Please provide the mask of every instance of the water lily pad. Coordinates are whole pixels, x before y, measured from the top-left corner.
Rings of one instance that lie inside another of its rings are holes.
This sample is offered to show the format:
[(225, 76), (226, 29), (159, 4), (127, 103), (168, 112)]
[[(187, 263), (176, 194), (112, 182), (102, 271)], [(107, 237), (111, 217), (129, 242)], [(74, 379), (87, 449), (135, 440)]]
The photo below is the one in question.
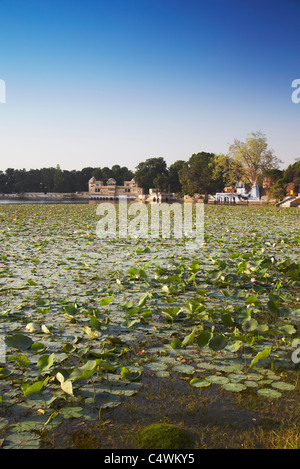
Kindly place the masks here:
[(141, 372), (139, 371), (132, 371), (127, 368), (128, 367), (123, 367), (121, 371), (121, 376), (125, 379), (131, 381), (135, 381), (139, 379), (141, 375)]
[(192, 387), (203, 388), (211, 386), (211, 382), (206, 379), (194, 378), (189, 383)]
[(44, 355), (40, 357), (37, 363), (37, 367), (41, 372), (49, 370), (49, 368), (53, 365), (55, 354), (53, 353), (50, 355)]
[(157, 371), (156, 374), (157, 377), (161, 378), (165, 378), (170, 376), (170, 375), (169, 371), (165, 370), (160, 370), (162, 371)]
[(228, 376), (229, 380), (232, 382), (238, 382), (244, 380), (246, 377), (246, 375), (237, 373), (230, 373)]
[(258, 387), (258, 383), (256, 381), (246, 380), (244, 381), (244, 385), (250, 388), (254, 388)]
[(63, 408), (59, 410), (59, 415), (60, 415), (64, 418), (81, 418), (83, 415), (83, 408), (78, 406), (76, 408), (76, 406), (74, 407), (63, 407)]
[(231, 382), (224, 384), (223, 387), (226, 391), (235, 392), (240, 392), (246, 389), (246, 387), (245, 385), (238, 382)]
[(32, 432), (24, 431), (20, 433), (15, 433), (9, 434), (5, 440), (4, 439), (3, 449), (35, 449), (39, 448), (39, 444), (40, 436)]
[(91, 392), (89, 393), (90, 397), (85, 398), (85, 402), (88, 407), (94, 405), (94, 403), (97, 408), (113, 408), (118, 406), (122, 403), (122, 399), (119, 395), (109, 392), (100, 392), (96, 393), (96, 397), (95, 398), (91, 390)]
[(9, 422), (9, 420), (3, 417), (0, 417), (0, 430), (1, 430), (7, 426)]
[(217, 384), (225, 384), (229, 382), (229, 379), (227, 377), (223, 376), (214, 375), (210, 375), (205, 378), (212, 383)]
[(2, 367), (1, 369), (0, 367), (0, 380), (3, 379), (7, 379), (12, 373), (12, 371), (7, 369), (7, 368)]
[(222, 350), (227, 346), (228, 342), (227, 338), (224, 335), (220, 334), (216, 334), (209, 342), (209, 346), (213, 351), (217, 352)]
[(289, 383), (287, 383), (282, 381), (278, 381), (276, 382), (272, 382), (271, 386), (274, 388), (275, 388), (282, 391), (290, 391), (295, 389), (295, 386)]
[(195, 370), (194, 366), (185, 364), (175, 364), (172, 369), (177, 372), (187, 374), (192, 374), (196, 371)]
[(26, 368), (29, 366), (30, 362), (27, 356), (23, 355), (13, 355), (9, 357), (9, 359), (14, 361), (22, 368)]
[(15, 432), (22, 432), (26, 431), (30, 432), (35, 430), (39, 430), (43, 428), (45, 422), (45, 418), (44, 415), (36, 415), (17, 423), (10, 426), (10, 430), (12, 430)]
[(33, 340), (29, 337), (18, 333), (11, 336), (8, 336), (5, 340), (6, 345), (10, 347), (16, 348), (21, 350), (25, 350), (29, 349), (32, 345), (33, 344)]
[(274, 381), (271, 379), (262, 379), (258, 381), (258, 384), (261, 386), (268, 385), (272, 383)]
[(171, 343), (172, 344), (170, 344), (173, 349), (177, 349), (182, 347), (182, 343), (181, 340), (175, 338)]
[(167, 369), (167, 365), (165, 365), (161, 363), (153, 362), (149, 362), (151, 363), (146, 363), (143, 367), (152, 371), (162, 371)]
[(253, 381), (257, 381), (262, 379), (262, 375), (258, 373), (249, 373), (246, 375), (246, 379), (249, 380)]
[(208, 362), (201, 362), (197, 364), (197, 369), (201, 370), (199, 371), (206, 370), (212, 370), (216, 369), (216, 365), (213, 364)]
[(283, 395), (279, 392), (273, 389), (267, 388), (261, 388), (257, 390), (257, 394), (258, 394), (264, 397), (273, 399), (274, 398), (278, 398), (282, 396)]
[(31, 350), (35, 353), (39, 353), (43, 352), (46, 348), (46, 346), (41, 342), (36, 342), (32, 344), (30, 348), (31, 348)]

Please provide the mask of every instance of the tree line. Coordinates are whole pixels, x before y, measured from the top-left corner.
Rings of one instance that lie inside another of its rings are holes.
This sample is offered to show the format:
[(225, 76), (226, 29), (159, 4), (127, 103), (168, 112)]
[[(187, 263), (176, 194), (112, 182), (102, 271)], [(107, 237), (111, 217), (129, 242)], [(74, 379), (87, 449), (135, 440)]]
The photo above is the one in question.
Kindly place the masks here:
[(123, 185), (125, 181), (134, 178), (138, 184), (144, 188), (146, 194), (150, 188), (155, 188), (161, 191), (178, 193), (182, 195), (206, 194), (220, 192), (227, 186), (235, 186), (237, 182), (244, 183), (249, 190), (255, 181), (262, 187), (264, 177), (269, 177), (273, 185), (270, 193), (275, 197), (280, 198), (284, 197), (287, 184), (293, 182), (299, 186), (300, 182), (300, 160), (283, 170), (279, 170), (280, 161), (268, 146), (266, 136), (260, 132), (249, 134), (247, 139), (243, 142), (236, 139), (230, 146), (227, 155), (204, 152), (195, 153), (187, 160), (178, 160), (168, 166), (163, 157), (153, 157), (139, 163), (133, 172), (125, 166), (114, 165), (110, 167), (86, 167), (80, 170), (62, 170), (58, 164), (56, 167), (24, 170), (9, 168), (4, 172), (0, 171), (0, 193), (45, 192), (80, 192), (88, 190), (88, 181), (93, 176), (98, 180), (105, 182), (110, 178), (114, 178), (118, 185)]
[(134, 173), (126, 167), (122, 167), (115, 165), (111, 168), (106, 167), (102, 168), (86, 167), (80, 170), (64, 170), (58, 165), (54, 167), (27, 170), (8, 168), (4, 172), (0, 171), (0, 193), (7, 193), (40, 192), (49, 193), (53, 192), (64, 193), (72, 193), (86, 191), (88, 190), (88, 181), (93, 176), (98, 180), (106, 181), (112, 177), (116, 180), (118, 185), (122, 185), (125, 180), (131, 180)]

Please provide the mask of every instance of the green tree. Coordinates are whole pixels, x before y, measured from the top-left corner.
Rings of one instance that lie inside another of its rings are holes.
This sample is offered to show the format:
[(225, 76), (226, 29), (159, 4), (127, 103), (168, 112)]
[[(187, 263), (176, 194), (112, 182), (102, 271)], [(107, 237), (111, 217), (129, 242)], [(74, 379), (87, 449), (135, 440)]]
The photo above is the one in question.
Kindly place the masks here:
[(25, 169), (19, 170), (19, 169), (14, 171), (14, 188), (17, 193), (20, 193), (28, 191), (28, 188), (26, 182), (27, 177), (26, 179), (27, 174)]
[(39, 169), (30, 169), (30, 170), (26, 172), (25, 176), (26, 182), (26, 191), (33, 192), (38, 192), (42, 191), (41, 170)]
[(102, 171), (100, 167), (99, 168), (95, 168), (92, 173), (92, 177), (93, 175), (97, 181), (102, 181), (103, 179)]
[(8, 185), (7, 179), (7, 175), (0, 171), (0, 193), (6, 193), (7, 191), (7, 183)]
[(180, 182), (179, 174), (182, 169), (187, 165), (186, 161), (182, 160), (178, 160), (169, 166), (169, 181), (170, 191), (172, 192), (181, 194), (182, 192), (182, 186)]
[(184, 194), (192, 196), (196, 193), (205, 194), (207, 200), (208, 193), (214, 193), (220, 189), (220, 180), (213, 177), (215, 164), (214, 159), (214, 153), (200, 152), (202, 153), (193, 154), (188, 161), (188, 163), (180, 170), (179, 175), (180, 182), (182, 186), (182, 190)]
[(287, 184), (284, 179), (285, 178), (281, 178), (277, 180), (277, 181), (270, 189), (270, 190), (268, 194), (268, 200), (273, 199), (281, 200), (285, 197)]
[(106, 183), (109, 178), (114, 178), (114, 174), (112, 170), (113, 169), (111, 169), (107, 167), (103, 167), (102, 170), (103, 182)]
[(64, 186), (63, 173), (61, 169), (59, 164), (58, 163), (54, 172), (53, 179), (53, 185), (54, 183), (53, 191), (59, 193), (64, 192)]
[(220, 188), (223, 189), (227, 186), (232, 186), (236, 184), (240, 177), (239, 170), (240, 172), (240, 168), (238, 164), (234, 163), (234, 160), (228, 155), (220, 154), (214, 156), (214, 159), (213, 180), (218, 181), (222, 187)]
[(154, 181), (158, 176), (163, 175), (169, 176), (168, 175), (167, 165), (163, 157), (157, 157), (155, 158), (150, 158), (143, 162), (139, 163), (134, 174), (134, 177), (137, 183), (144, 188), (146, 194), (150, 190), (148, 189), (154, 187)]
[(260, 132), (252, 133), (248, 137), (245, 142), (235, 139), (233, 144), (229, 148), (228, 156), (232, 159), (231, 166), (232, 170), (237, 178), (243, 182), (248, 183), (252, 186), (256, 182), (261, 182), (264, 174), (266, 170), (275, 169), (279, 167), (281, 160), (274, 155), (274, 151), (268, 148), (267, 140), (264, 134)]
[(118, 186), (119, 185), (123, 185), (125, 180), (127, 181), (132, 179), (133, 177), (133, 172), (131, 171), (126, 167), (121, 167), (118, 165), (114, 165), (111, 169), (113, 176), (112, 176), (116, 181)]
[(168, 192), (169, 188), (169, 179), (168, 174), (162, 173), (161, 174), (157, 174), (153, 181), (153, 187), (163, 192)]
[(11, 193), (15, 191), (15, 170), (12, 168), (7, 168), (5, 172), (6, 178), (6, 188), (5, 192), (7, 193)]
[(298, 187), (300, 184), (300, 160), (296, 160), (295, 163), (292, 164), (287, 167), (283, 174), (283, 176), (284, 180), (288, 183), (292, 182), (296, 184)]
[(49, 168), (43, 168), (40, 170), (41, 182), (41, 191), (46, 192), (44, 193), (53, 192), (55, 168), (51, 167)]

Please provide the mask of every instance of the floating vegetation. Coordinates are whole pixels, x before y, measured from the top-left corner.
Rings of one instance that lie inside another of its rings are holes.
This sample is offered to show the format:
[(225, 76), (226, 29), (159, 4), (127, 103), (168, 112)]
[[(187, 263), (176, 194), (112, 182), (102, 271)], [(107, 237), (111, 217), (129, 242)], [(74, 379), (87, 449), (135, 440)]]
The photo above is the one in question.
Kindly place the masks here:
[(192, 436), (182, 429), (173, 425), (167, 424), (152, 424), (143, 429), (137, 436), (137, 438), (140, 442), (142, 447), (149, 449), (188, 449), (193, 448), (193, 441)]
[(100, 239), (96, 236), (97, 214), (94, 205), (1, 205), (0, 237), (1, 243), (0, 266), (0, 318), (1, 346), (0, 381), (1, 433), (4, 439), (3, 448), (36, 447), (43, 430), (54, 428), (66, 419), (98, 419), (102, 409), (120, 406), (125, 399), (135, 395), (143, 384), (143, 372), (150, 372), (156, 377), (167, 379), (174, 374), (186, 380), (186, 385), (199, 389), (217, 386), (230, 393), (252, 392), (260, 399), (277, 399), (294, 390), (297, 383), (286, 382), (284, 371), (297, 369), (297, 363), (292, 358), (299, 333), (298, 325), (300, 314), (299, 210), (289, 209), (279, 211), (273, 207), (231, 207), (205, 206), (205, 244), (194, 252), (186, 248), (184, 240), (156, 238)]

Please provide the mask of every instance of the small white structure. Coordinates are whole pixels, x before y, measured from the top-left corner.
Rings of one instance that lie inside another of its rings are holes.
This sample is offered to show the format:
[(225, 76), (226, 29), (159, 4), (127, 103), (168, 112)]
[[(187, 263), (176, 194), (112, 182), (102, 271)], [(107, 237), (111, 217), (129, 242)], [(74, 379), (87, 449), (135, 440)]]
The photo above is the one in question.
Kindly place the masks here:
[(246, 193), (246, 190), (244, 185), (240, 184), (237, 185), (236, 192), (228, 192), (216, 193), (215, 199), (217, 204), (218, 203), (236, 203), (242, 201), (259, 201), (260, 199), (259, 187), (257, 182), (255, 182), (252, 187), (250, 193)]
[(259, 187), (257, 182), (256, 181), (252, 187), (248, 200), (252, 201), (256, 201), (260, 200), (260, 196)]

